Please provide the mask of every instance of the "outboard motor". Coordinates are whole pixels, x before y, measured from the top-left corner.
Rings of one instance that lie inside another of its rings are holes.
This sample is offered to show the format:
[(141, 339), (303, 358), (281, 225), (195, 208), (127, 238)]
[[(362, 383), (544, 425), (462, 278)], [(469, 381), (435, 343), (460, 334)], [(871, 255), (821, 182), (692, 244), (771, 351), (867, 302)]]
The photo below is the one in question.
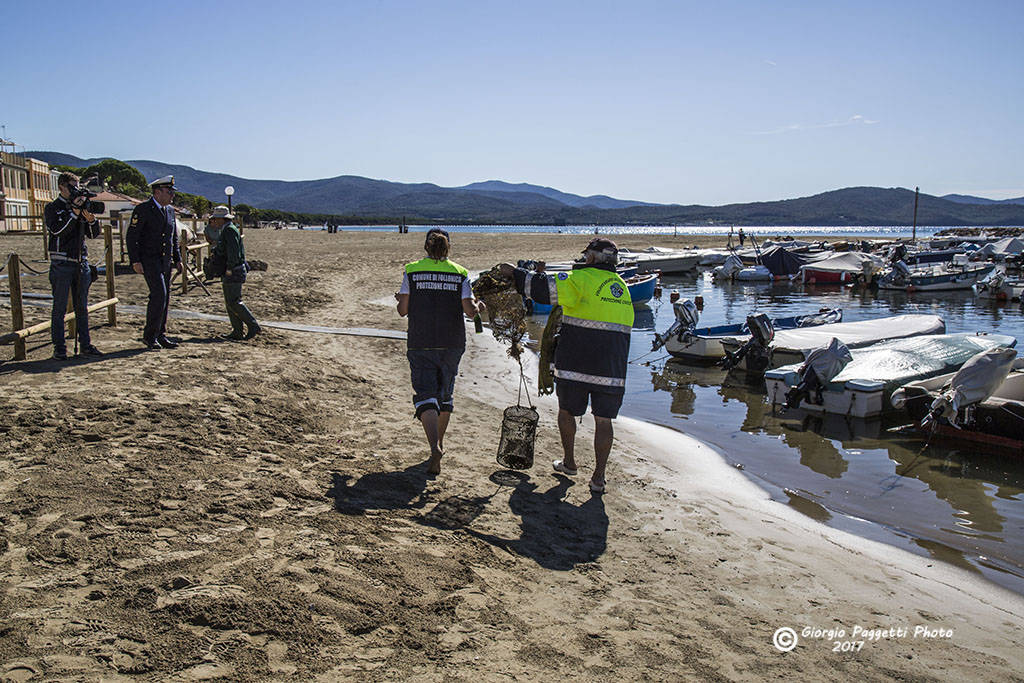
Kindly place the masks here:
[(891, 249), (889, 256), (890, 264), (895, 266), (897, 262), (902, 261), (908, 252), (907, 247), (901, 243)]
[(699, 320), (699, 312), (694, 302), (690, 300), (673, 302), (673, 309), (676, 320), (664, 334), (656, 334), (652, 344), (652, 350), (657, 350), (676, 334), (681, 342), (684, 337), (692, 332)]
[(790, 409), (798, 407), (804, 400), (820, 406), (823, 401), (822, 392), (829, 382), (838, 375), (853, 358), (847, 346), (836, 338), (832, 338), (828, 345), (814, 350), (810, 353), (798, 372), (800, 381), (786, 393), (785, 408)]
[(726, 352), (725, 358), (720, 362), (720, 366), (727, 370), (735, 368), (748, 354), (747, 366), (748, 370), (755, 373), (763, 372), (768, 368), (770, 361), (770, 344), (774, 338), (774, 327), (769, 317), (764, 313), (748, 316), (747, 321), (747, 328), (751, 335), (751, 339), (742, 346), (734, 353)]

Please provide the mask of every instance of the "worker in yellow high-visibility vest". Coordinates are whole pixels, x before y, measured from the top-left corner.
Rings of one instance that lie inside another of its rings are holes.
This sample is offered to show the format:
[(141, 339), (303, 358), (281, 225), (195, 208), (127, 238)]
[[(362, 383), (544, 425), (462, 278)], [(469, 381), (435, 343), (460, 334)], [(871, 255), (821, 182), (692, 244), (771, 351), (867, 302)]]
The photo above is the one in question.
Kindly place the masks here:
[(578, 472), (574, 451), (577, 418), (585, 414), (588, 403), (595, 418), (595, 469), (590, 481), (590, 489), (595, 493), (603, 493), (606, 485), (606, 467), (613, 439), (612, 420), (617, 416), (624, 394), (629, 345), (634, 313), (627, 285), (616, 272), (618, 249), (613, 241), (603, 238), (594, 238), (583, 251), (585, 261), (574, 266), (572, 270), (553, 273), (536, 273), (507, 264), (500, 264), (502, 275), (514, 280), (517, 291), (539, 303), (562, 306), (562, 322), (554, 358), (554, 374), (559, 405), (558, 422), (564, 458), (553, 463), (555, 471), (572, 476)]

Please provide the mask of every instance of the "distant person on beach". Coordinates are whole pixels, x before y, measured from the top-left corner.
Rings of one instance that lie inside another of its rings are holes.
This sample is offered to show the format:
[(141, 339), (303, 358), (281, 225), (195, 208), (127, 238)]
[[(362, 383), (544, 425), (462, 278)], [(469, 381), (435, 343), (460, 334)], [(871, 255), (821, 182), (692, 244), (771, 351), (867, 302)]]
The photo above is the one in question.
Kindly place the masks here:
[(745, 233), (744, 231), (741, 227), (738, 232), (738, 237), (739, 243), (741, 247), (744, 245), (745, 239)]
[(53, 358), (57, 360), (67, 360), (64, 319), (70, 294), (75, 315), (77, 335), (82, 355), (99, 356), (103, 354), (91, 343), (88, 319), (88, 291), (92, 281), (91, 272), (87, 257), (86, 237), (98, 237), (99, 225), (94, 215), (84, 208), (85, 196), (72, 196), (78, 185), (79, 177), (65, 171), (58, 178), (59, 197), (45, 206), (44, 217), (48, 235), (48, 249), (50, 262), (49, 275), (53, 304), (51, 315), (51, 338), (53, 345)]
[(427, 233), (424, 247), (428, 257), (406, 265), (401, 287), (395, 295), (399, 316), (409, 316), (407, 343), (407, 357), (410, 365), (415, 416), (422, 424), (430, 450), (428, 474), (438, 474), (444, 450), (443, 442), (453, 409), (453, 393), (460, 360), (465, 348), (465, 325), (463, 316), (474, 317), (484, 309), (484, 305), (473, 297), (466, 269), (448, 259), (450, 251), (450, 237), (446, 230), (432, 228)]
[(589, 484), (592, 493), (604, 493), (606, 485), (606, 467), (613, 440), (612, 421), (617, 415), (623, 399), (631, 331), (634, 318), (633, 307), (626, 284), (616, 272), (618, 248), (613, 241), (603, 238), (594, 238), (583, 251), (585, 263), (553, 275), (532, 272), (506, 263), (499, 266), (504, 277), (514, 280), (517, 291), (541, 304), (562, 306), (562, 322), (554, 358), (556, 389), (559, 404), (558, 421), (564, 456), (553, 464), (555, 471), (574, 477), (578, 470), (574, 452), (576, 419), (583, 416), (589, 403), (595, 419), (595, 468)]
[(232, 221), (235, 216), (225, 205), (215, 207), (205, 231), (205, 235), (224, 263), (225, 267), (222, 283), (225, 303), (232, 330), (226, 337), (233, 340), (250, 339), (261, 333), (262, 329), (249, 309), (242, 301), (242, 288), (248, 269), (242, 236), (238, 228)]
[(134, 208), (126, 234), (126, 240), (129, 259), (134, 272), (144, 275), (149, 293), (143, 339), (146, 348), (153, 351), (176, 348), (178, 344), (165, 336), (170, 296), (171, 268), (172, 264), (180, 275), (183, 271), (175, 212), (172, 202), (175, 190), (173, 175), (168, 175), (150, 183), (153, 195), (151, 199)]

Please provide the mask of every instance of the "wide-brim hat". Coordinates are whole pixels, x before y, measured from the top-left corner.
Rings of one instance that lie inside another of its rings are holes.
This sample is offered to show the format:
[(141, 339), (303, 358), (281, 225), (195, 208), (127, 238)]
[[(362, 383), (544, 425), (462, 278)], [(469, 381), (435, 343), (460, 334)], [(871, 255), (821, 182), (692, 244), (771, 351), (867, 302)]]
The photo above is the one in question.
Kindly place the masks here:
[(232, 219), (236, 216), (230, 210), (227, 206), (219, 205), (214, 208), (210, 218), (217, 218)]
[(618, 253), (618, 247), (612, 240), (600, 237), (592, 239), (583, 252), (594, 251), (605, 253), (616, 254)]
[(168, 187), (173, 190), (177, 188), (174, 187), (174, 175), (167, 175), (151, 182), (149, 184), (152, 189), (155, 189), (159, 187)]

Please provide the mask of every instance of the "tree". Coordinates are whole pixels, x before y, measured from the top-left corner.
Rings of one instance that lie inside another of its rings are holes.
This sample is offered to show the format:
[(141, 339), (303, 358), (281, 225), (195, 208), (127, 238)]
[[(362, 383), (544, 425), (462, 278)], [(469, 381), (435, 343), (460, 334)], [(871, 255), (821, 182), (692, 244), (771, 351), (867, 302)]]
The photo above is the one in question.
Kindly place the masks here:
[[(106, 159), (83, 170), (83, 177), (95, 175), (109, 188), (123, 188), (127, 190), (134, 190), (134, 192), (124, 192), (128, 194), (137, 194), (146, 192), (147, 183), (143, 174), (134, 167), (122, 161), (115, 159)], [(124, 191), (120, 189), (116, 191)]]

